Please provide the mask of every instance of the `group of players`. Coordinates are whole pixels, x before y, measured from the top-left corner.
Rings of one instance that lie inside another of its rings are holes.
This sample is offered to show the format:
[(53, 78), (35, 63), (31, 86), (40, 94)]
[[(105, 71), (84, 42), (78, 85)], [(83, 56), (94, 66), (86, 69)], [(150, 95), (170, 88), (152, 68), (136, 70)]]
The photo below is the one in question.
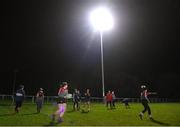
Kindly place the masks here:
[[(58, 108), (51, 116), (53, 123), (56, 119), (60, 124), (63, 120), (63, 117), (67, 107), (68, 89), (68, 84), (67, 82), (63, 82), (58, 91), (58, 98), (56, 103)], [(15, 107), (15, 113), (18, 113), (21, 107), (24, 100), (25, 96), (24, 86), (22, 85), (21, 84), (19, 88), (14, 95)], [(40, 88), (36, 94), (36, 101), (37, 109), (37, 113), (41, 113), (39, 112), (41, 111), (44, 99), (44, 93), (43, 88)], [(74, 110), (78, 110), (80, 109), (81, 95), (79, 91), (80, 90), (75, 89), (74, 93), (73, 94), (73, 108)], [(91, 94), (90, 96), (90, 91), (88, 88), (84, 94), (84, 101), (83, 110), (81, 111), (85, 112), (83, 111), (89, 112), (90, 110), (90, 100)]]
[(79, 90), (77, 89), (75, 89), (73, 95), (72, 99), (73, 97), (73, 110), (75, 110), (79, 111), (80, 109), (80, 104), (82, 100), (84, 100), (83, 111), (87, 110), (85, 111), (89, 112), (90, 110), (90, 98), (91, 96), (90, 91), (88, 88), (84, 94), (84, 99), (82, 99), (82, 96)]
[(114, 91), (111, 92), (110, 89), (104, 98), (104, 100), (106, 104), (107, 109), (109, 109), (109, 105), (110, 105), (110, 109), (114, 109), (115, 108), (115, 104), (116, 98)]
[[(15, 93), (13, 99), (13, 103), (15, 100), (15, 110), (14, 108), (16, 114), (17, 113), (18, 113), (20, 109), (25, 98), (25, 94), (24, 87), (23, 85), (20, 85), (19, 88)], [(40, 111), (42, 107), (44, 99), (44, 93), (42, 88), (40, 88), (36, 95), (36, 99), (37, 109), (37, 113), (40, 113)]]
[[(63, 82), (58, 91), (57, 108), (57, 109), (51, 116), (52, 122), (56, 121), (55, 120), (59, 123), (63, 122), (63, 118), (64, 114), (66, 111), (67, 107), (68, 89), (68, 84), (67, 82)], [(151, 112), (151, 110), (148, 104), (149, 102), (148, 95), (153, 94), (153, 93), (148, 92), (146, 87), (145, 85), (141, 85), (141, 102), (144, 107), (144, 110), (141, 112), (139, 114), (140, 119), (143, 119), (143, 115), (147, 110), (148, 112), (149, 118), (152, 119)], [(22, 105), (25, 95), (24, 86), (21, 85), (19, 89), (16, 92), (14, 96), (15, 104), (15, 113), (18, 113), (20, 108)], [(108, 92), (105, 97), (107, 109), (109, 104), (110, 104), (110, 109), (115, 108), (115, 103), (116, 97), (114, 93), (114, 91), (108, 91)], [(43, 103), (44, 97), (44, 93), (42, 88), (40, 88), (36, 95), (37, 113), (40, 113)], [(80, 90), (75, 89), (73, 95), (73, 110), (78, 110), (80, 109), (81, 95), (79, 91)], [(87, 89), (83, 97), (84, 97), (84, 103), (82, 112), (85, 108), (88, 113), (90, 110), (90, 97), (91, 99), (90, 91), (91, 90)], [(128, 99), (124, 100), (125, 106), (129, 105), (128, 104)]]

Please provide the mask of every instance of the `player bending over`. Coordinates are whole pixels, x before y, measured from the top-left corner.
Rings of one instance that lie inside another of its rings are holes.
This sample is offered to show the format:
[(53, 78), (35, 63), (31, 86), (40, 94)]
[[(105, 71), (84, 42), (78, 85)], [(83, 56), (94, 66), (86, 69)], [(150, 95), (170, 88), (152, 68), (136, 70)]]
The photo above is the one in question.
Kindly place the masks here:
[(130, 108), (129, 103), (129, 98), (124, 98), (122, 101), (122, 103), (124, 103), (126, 109)]

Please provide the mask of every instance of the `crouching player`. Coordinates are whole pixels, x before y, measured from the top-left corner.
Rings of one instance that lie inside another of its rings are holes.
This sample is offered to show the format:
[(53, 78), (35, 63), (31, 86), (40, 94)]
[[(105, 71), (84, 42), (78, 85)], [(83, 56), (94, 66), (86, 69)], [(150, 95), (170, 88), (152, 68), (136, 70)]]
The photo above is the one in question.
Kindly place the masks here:
[(58, 103), (57, 101), (58, 105), (58, 109), (52, 116), (52, 121), (54, 122), (57, 117), (58, 124), (59, 123), (63, 122), (63, 116), (66, 110), (67, 105), (66, 102), (66, 98), (68, 94), (68, 86), (67, 82), (63, 82), (62, 85), (63, 86), (59, 88), (58, 94), (59, 98), (58, 96)]
[(126, 109), (130, 108), (129, 103), (129, 98), (124, 98), (122, 101), (122, 103), (124, 103)]

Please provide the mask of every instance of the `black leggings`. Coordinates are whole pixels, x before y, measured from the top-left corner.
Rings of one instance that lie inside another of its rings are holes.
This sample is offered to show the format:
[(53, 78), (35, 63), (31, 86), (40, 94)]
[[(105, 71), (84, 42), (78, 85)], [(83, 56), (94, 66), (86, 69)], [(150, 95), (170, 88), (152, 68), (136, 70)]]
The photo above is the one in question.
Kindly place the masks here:
[(74, 111), (76, 106), (78, 111), (80, 109), (79, 102), (78, 101), (74, 101), (73, 106)]
[(106, 104), (107, 108), (110, 103), (110, 108), (112, 108), (112, 102), (111, 101), (107, 101)]
[(144, 110), (141, 112), (144, 113), (147, 111), (148, 111), (148, 114), (151, 115), (151, 110), (148, 104), (148, 101), (146, 100), (142, 100), (142, 105), (144, 106)]
[(20, 108), (22, 105), (22, 101), (16, 101), (15, 111), (18, 112), (19, 111), (18, 108)]
[(117, 100), (112, 100), (112, 106), (115, 107), (115, 101)]

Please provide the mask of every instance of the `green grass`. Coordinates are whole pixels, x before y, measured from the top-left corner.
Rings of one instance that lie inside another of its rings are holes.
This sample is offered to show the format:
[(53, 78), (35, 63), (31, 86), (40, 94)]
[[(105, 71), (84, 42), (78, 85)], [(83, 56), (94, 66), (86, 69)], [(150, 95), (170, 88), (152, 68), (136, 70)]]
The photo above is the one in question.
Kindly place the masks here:
[[(91, 111), (88, 113), (82, 113), (79, 111), (72, 111), (72, 105), (70, 104), (68, 105), (68, 109), (64, 117), (64, 122), (61, 124), (65, 126), (82, 125), (87, 125), (91, 126), (96, 125), (98, 126), (103, 125), (111, 125), (124, 126), (122, 125), (136, 126), (143, 125), (141, 126), (150, 125), (161, 126), (165, 125), (165, 126), (169, 125), (173, 126), (180, 125), (180, 103), (151, 103), (150, 106), (151, 108), (154, 121), (149, 120), (146, 113), (144, 116), (144, 119), (142, 120), (139, 119), (138, 114), (143, 108), (143, 106), (139, 103), (130, 103), (131, 108), (129, 109), (125, 109), (124, 105), (120, 103), (116, 104), (117, 108), (113, 110), (107, 110), (104, 104), (93, 103), (92, 105), (91, 103)], [(9, 125), (7, 126), (15, 125), (19, 126), (32, 125), (40, 126), (45, 125), (50, 125), (51, 120), (49, 116), (52, 112), (56, 110), (56, 106), (49, 104), (44, 105), (42, 112), (39, 114), (35, 114), (36, 110), (36, 108), (35, 104), (24, 104), (19, 114), (17, 114), (13, 115), (13, 106), (9, 106), (9, 104), (7, 103), (3, 105), (1, 102), (0, 109), (0, 126), (4, 126)]]

